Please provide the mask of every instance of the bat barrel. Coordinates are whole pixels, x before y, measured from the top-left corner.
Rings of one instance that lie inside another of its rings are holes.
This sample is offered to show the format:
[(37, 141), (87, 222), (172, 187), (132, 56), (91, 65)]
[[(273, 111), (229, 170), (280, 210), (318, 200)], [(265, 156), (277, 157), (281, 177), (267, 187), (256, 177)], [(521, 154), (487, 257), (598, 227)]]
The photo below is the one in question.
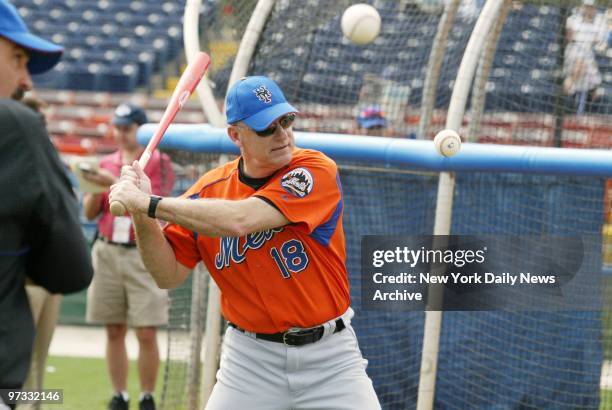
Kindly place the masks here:
[[(169, 103), (159, 123), (158, 128), (154, 136), (149, 142), (139, 161), (141, 169), (145, 168), (166, 130), (197, 86), (206, 72), (210, 63), (210, 58), (205, 52), (200, 52), (192, 62), (187, 67), (183, 73), (173, 93)], [(115, 216), (120, 216), (126, 214), (126, 207), (120, 201), (113, 201), (110, 205), (110, 211)]]

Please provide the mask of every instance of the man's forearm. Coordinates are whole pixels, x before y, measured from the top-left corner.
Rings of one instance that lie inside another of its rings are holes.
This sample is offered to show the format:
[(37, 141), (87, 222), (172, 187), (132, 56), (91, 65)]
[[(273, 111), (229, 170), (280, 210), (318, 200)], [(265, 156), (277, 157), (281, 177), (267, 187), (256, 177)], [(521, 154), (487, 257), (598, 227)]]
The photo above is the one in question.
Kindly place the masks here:
[[(257, 197), (251, 197), (243, 200), (199, 199), (195, 200), (179, 198), (165, 198), (158, 202), (155, 212), (155, 217), (162, 220), (176, 224), (205, 236), (216, 237), (240, 237), (255, 232), (259, 232), (287, 225), (289, 221), (281, 212), (267, 202)], [(130, 209), (136, 223), (143, 223), (142, 232), (149, 234), (149, 229), (154, 227), (151, 223), (152, 219), (146, 215), (151, 201), (148, 197), (143, 197)], [(151, 246), (160, 246), (157, 241)], [(160, 231), (159, 236), (164, 237)]]
[(86, 193), (83, 198), (83, 206), (84, 214), (88, 220), (92, 220), (101, 212), (102, 208), (102, 203), (101, 199), (102, 195), (98, 193), (94, 194), (95, 193)]
[(166, 289), (175, 287), (181, 283), (184, 279), (179, 273), (176, 257), (172, 248), (166, 239), (160, 226), (158, 221), (143, 214), (135, 214), (133, 218), (138, 249), (145, 266), (160, 288)]
[[(242, 236), (249, 233), (250, 225), (244, 209), (244, 205), (236, 201), (217, 199), (210, 199), (190, 200), (175, 198), (165, 198), (159, 204), (156, 213), (156, 217), (166, 221), (175, 223), (203, 235), (215, 237), (227, 237)], [(255, 214), (251, 219), (255, 219)]]

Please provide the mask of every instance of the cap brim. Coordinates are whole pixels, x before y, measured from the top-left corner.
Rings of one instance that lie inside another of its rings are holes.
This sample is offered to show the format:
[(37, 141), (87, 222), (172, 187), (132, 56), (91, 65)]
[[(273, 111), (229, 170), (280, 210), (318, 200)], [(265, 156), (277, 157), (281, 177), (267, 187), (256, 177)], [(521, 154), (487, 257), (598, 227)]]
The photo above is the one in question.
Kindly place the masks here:
[(288, 113), (295, 112), (300, 112), (290, 104), (285, 102), (286, 103), (280, 103), (261, 111), (254, 115), (242, 121), (251, 128), (256, 131), (262, 131), (266, 129), (270, 124), (278, 118)]
[(128, 118), (122, 117), (113, 117), (112, 124), (117, 125), (123, 126), (128, 125), (135, 124), (137, 123)]
[(379, 118), (374, 118), (370, 119), (359, 119), (358, 122), (360, 126), (360, 127), (368, 129), (371, 128), (378, 127), (385, 128), (387, 124), (385, 119)]
[(30, 59), (28, 63), (28, 71), (32, 74), (39, 74), (49, 70), (55, 66), (59, 61), (64, 50), (63, 47), (46, 40), (27, 32), (8, 32), (1, 35), (22, 47), (30, 51)]

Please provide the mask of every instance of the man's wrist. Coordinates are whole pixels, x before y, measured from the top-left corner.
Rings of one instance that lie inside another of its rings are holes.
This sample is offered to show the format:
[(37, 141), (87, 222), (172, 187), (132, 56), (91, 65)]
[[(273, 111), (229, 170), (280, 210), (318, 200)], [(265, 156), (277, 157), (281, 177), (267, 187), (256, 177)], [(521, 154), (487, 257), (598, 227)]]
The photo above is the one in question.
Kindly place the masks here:
[(155, 195), (150, 195), (149, 197), (149, 201), (148, 205), (147, 214), (150, 218), (156, 218), (156, 213), (159, 202), (163, 199), (161, 196)]

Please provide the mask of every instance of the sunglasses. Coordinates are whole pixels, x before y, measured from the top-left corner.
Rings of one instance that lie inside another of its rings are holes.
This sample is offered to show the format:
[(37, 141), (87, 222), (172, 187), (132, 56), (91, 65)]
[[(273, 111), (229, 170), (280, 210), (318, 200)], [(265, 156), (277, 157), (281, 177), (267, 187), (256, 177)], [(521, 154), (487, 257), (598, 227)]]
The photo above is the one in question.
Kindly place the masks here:
[(259, 137), (267, 137), (272, 135), (276, 133), (279, 124), (284, 130), (288, 128), (292, 125), (296, 118), (296, 113), (289, 113), (280, 118), (277, 124), (275, 124), (261, 131), (257, 131), (253, 130)]

